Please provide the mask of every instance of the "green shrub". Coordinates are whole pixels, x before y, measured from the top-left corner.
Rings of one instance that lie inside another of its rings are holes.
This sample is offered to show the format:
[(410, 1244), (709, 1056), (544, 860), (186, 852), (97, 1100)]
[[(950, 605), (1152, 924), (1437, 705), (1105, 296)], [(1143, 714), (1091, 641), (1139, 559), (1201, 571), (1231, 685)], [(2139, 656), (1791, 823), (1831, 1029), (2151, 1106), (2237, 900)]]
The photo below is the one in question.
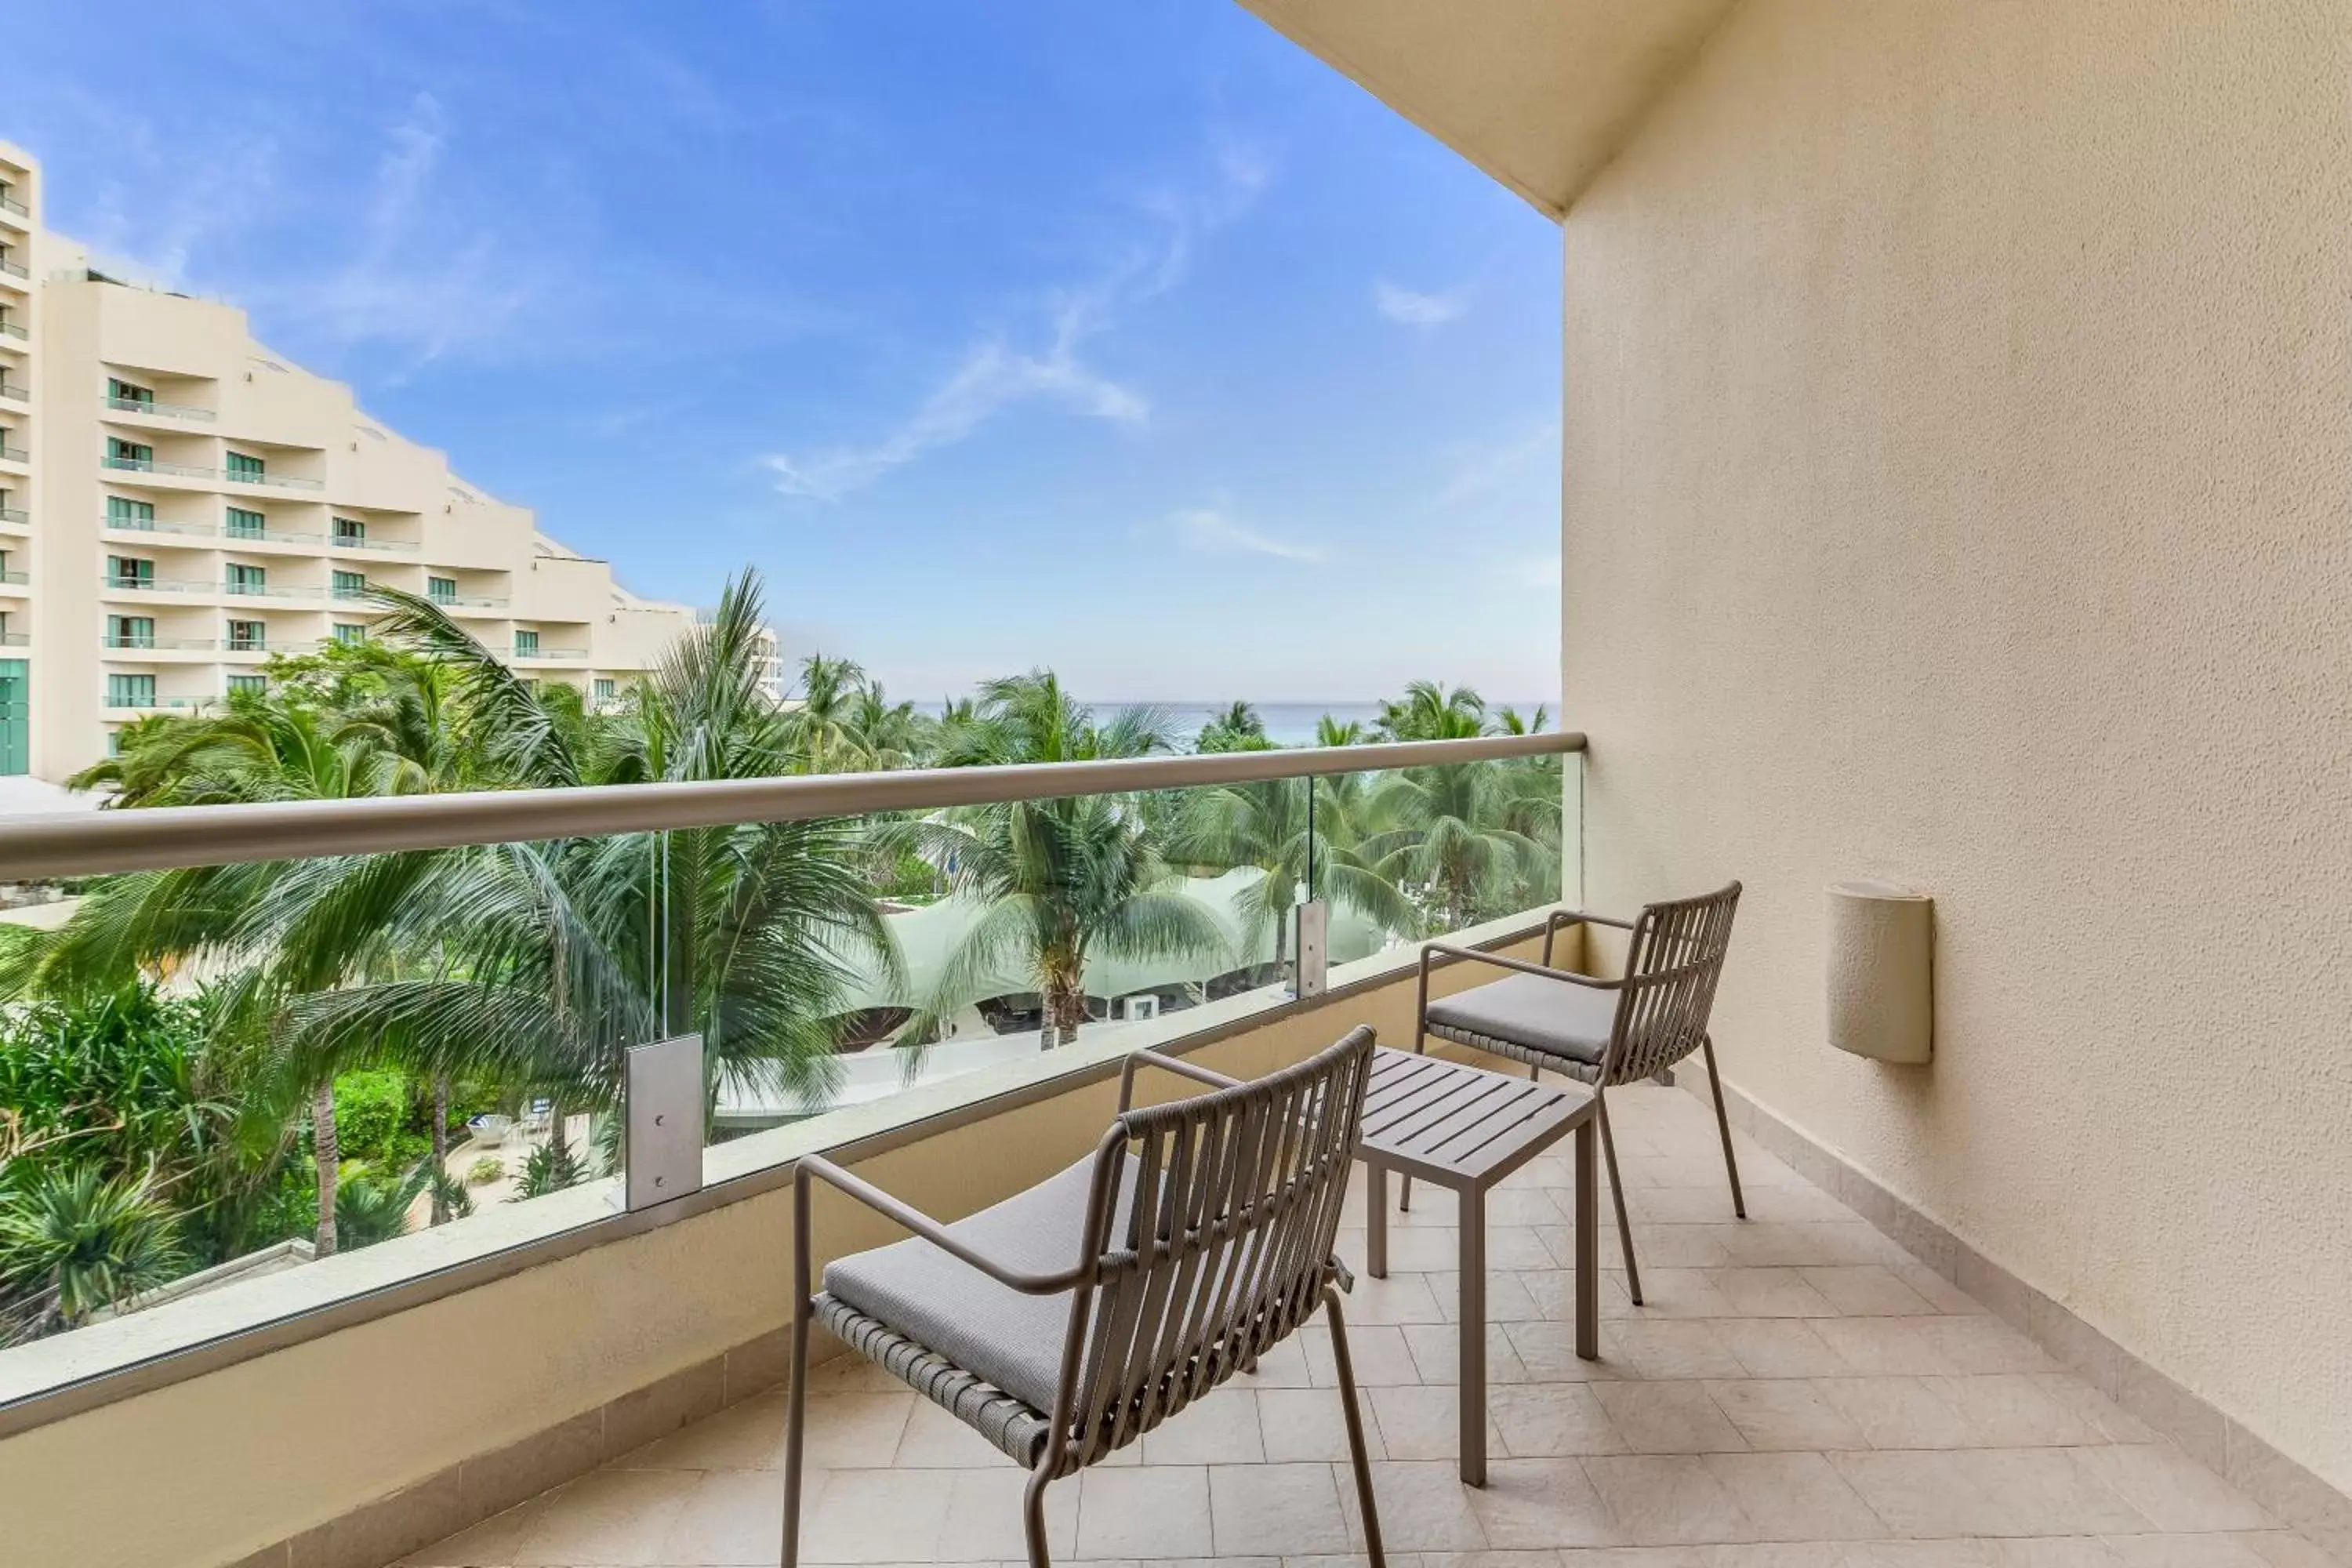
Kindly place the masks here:
[(502, 1179), (506, 1173), (504, 1162), (499, 1157), (485, 1155), (476, 1159), (467, 1168), (465, 1180), (468, 1186), (486, 1185)]

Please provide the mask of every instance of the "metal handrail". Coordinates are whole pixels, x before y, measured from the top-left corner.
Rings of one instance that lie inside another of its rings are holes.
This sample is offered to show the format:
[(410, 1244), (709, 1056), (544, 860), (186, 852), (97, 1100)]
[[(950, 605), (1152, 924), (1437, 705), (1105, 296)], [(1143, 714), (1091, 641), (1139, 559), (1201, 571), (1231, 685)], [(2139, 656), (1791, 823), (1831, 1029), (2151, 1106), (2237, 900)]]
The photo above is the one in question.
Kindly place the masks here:
[(1130, 760), (449, 794), (27, 816), (0, 822), (0, 881), (830, 817), (1094, 795), (1114, 795), (1562, 754), (1586, 749), (1583, 733), (1565, 733), (1143, 758)]

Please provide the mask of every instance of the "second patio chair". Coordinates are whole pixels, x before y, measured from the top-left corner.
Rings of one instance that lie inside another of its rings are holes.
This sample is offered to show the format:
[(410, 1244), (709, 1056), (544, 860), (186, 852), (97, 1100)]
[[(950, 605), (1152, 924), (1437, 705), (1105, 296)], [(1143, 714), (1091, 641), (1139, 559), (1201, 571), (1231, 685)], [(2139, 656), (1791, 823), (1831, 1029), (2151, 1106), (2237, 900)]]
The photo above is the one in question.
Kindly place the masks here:
[[(1736, 1216), (1746, 1214), (1707, 1021), (1727, 947), (1741, 886), (1737, 880), (1718, 891), (1692, 899), (1650, 904), (1632, 921), (1557, 910), (1547, 921), (1541, 963), (1432, 942), (1422, 957), (1415, 1047), (1423, 1051), (1430, 1036), (1526, 1063), (1531, 1076), (1548, 1068), (1592, 1085), (1632, 1300), (1641, 1305), (1643, 1298), (1606, 1099), (1607, 1089), (1656, 1075), (1696, 1051), (1704, 1053)], [(1561, 925), (1599, 924), (1631, 932), (1623, 977), (1606, 981), (1551, 966), (1555, 933)], [(1433, 1002), (1429, 996), (1429, 973), (1439, 958), (1487, 963), (1517, 973)], [(1405, 1182), (1400, 1202), (1409, 1204), (1411, 1184)]]
[[(1123, 1068), (1119, 1113), (1091, 1156), (1036, 1186), (953, 1225), (942, 1225), (822, 1158), (803, 1159), (794, 1182), (794, 1293), (782, 1563), (798, 1564), (808, 1329), (815, 1322), (971, 1427), (1029, 1472), (1023, 1519), (1032, 1568), (1049, 1568), (1043, 1496), (1047, 1484), (1109, 1458), (1256, 1361), (1322, 1310), (1327, 1313), (1366, 1544), (1373, 1568), (1385, 1564), (1339, 1293), (1352, 1279), (1332, 1252), (1370, 1071), (1374, 1034), (1361, 1026), (1312, 1058), (1255, 1081), (1240, 1082), (1179, 1059), (1138, 1050)], [(820, 1180), (916, 1233), (912, 1238), (830, 1263), (821, 1294), (810, 1291), (810, 1194)], [(1134, 1070), (1144, 1064), (1213, 1086), (1213, 1091), (1148, 1109), (1130, 1110)]]

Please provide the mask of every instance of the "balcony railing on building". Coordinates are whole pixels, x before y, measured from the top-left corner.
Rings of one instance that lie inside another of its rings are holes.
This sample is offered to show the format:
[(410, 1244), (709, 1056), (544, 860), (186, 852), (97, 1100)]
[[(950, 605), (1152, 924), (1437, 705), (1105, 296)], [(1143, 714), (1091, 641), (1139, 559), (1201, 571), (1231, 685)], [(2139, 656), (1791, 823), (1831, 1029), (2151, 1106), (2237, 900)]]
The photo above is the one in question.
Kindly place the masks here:
[(109, 649), (124, 650), (201, 651), (213, 649), (220, 646), (215, 638), (199, 638), (159, 637), (152, 634), (121, 634), (110, 633), (102, 635), (102, 646)]
[(103, 405), (112, 410), (158, 417), (199, 422), (210, 422), (217, 418), (215, 411), (196, 406), (160, 401), (151, 398), (133, 398), (116, 395), (103, 395)]
[(29, 454), (26, 449), (9, 446), (0, 441), (0, 460), (20, 463), (29, 463)]
[(29, 279), (29, 272), (25, 267), (12, 260), (0, 258), (0, 273), (22, 279)]
[(29, 335), (26, 328), (14, 322), (0, 321), (0, 334), (22, 341), (28, 341)]
[(186, 522), (149, 517), (110, 514), (101, 519), (101, 526), (108, 529), (142, 532), (161, 532), (189, 536), (207, 537), (215, 535), (221, 531), (213, 524)]
[(101, 466), (110, 469), (153, 474), (163, 476), (198, 479), (215, 479), (220, 477), (219, 471), (212, 467), (171, 462), (149, 458), (139, 458), (110, 453), (101, 457)]
[(107, 574), (101, 576), (101, 587), (110, 592), (136, 593), (156, 592), (195, 595), (209, 594), (220, 591), (220, 585), (207, 579), (164, 579), (144, 576)]
[(420, 548), (419, 544), (411, 542), (337, 535), (329, 541), (332, 548), (378, 552), (415, 553)]
[(29, 512), (23, 509), (0, 507), (0, 523), (22, 527), (28, 527), (30, 523)]

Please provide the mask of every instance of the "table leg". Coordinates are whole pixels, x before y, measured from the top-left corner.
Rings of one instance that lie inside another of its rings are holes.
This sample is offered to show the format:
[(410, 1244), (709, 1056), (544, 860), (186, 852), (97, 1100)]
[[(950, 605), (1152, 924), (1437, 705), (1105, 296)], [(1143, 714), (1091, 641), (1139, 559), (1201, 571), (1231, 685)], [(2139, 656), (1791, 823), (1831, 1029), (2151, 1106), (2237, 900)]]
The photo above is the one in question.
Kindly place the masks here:
[(1597, 1191), (1594, 1121), (1589, 1117), (1576, 1128), (1574, 1159), (1575, 1210), (1574, 1214), (1576, 1352), (1580, 1359), (1599, 1359), (1599, 1284)]
[(1472, 1184), (1461, 1190), (1459, 1215), (1460, 1309), (1458, 1313), (1459, 1373), (1458, 1380), (1460, 1474), (1465, 1484), (1483, 1488), (1486, 1483), (1486, 1325), (1484, 1189)]
[(1388, 1274), (1388, 1244), (1385, 1194), (1387, 1190), (1386, 1171), (1381, 1165), (1367, 1163), (1366, 1168), (1367, 1229), (1366, 1248), (1366, 1267), (1368, 1275), (1374, 1279), (1385, 1279)]

